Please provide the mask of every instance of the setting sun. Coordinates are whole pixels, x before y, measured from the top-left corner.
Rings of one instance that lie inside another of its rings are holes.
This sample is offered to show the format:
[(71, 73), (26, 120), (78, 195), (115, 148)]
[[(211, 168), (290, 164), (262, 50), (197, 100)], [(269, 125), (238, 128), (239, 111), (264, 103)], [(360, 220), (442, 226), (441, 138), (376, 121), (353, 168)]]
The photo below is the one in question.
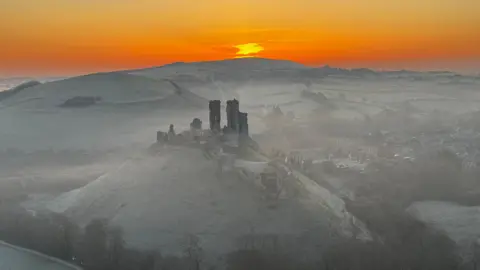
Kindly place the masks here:
[(245, 44), (242, 44), (233, 46), (239, 50), (236, 53), (236, 58), (251, 57), (252, 57), (256, 54), (264, 50), (264, 48), (260, 45), (256, 43), (249, 43)]
[(344, 68), (364, 67), (386, 69), (407, 69), (440, 68), (478, 70), (480, 66), (479, 32), (480, 26), (480, 0), (394, 0), (390, 1), (372, 0), (321, 1), (317, 0), (278, 0), (272, 9), (272, 0), (244, 1), (231, 1), (209, 0), (201, 1), (181, 0), (145, 1), (123, 0), (119, 1), (15, 0), (0, 0), (0, 75), (66, 75), (163, 65), (176, 61), (194, 62), (249, 57), (257, 57), (289, 60), (312, 66), (330, 65)]

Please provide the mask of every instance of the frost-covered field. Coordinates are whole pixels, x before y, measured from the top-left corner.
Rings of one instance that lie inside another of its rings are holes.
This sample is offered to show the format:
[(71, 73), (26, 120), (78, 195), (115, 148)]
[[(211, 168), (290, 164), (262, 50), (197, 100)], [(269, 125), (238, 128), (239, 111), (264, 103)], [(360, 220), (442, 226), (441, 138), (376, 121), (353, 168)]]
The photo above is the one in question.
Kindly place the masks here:
[(443, 231), (460, 246), (464, 254), (468, 254), (472, 252), (475, 243), (480, 244), (480, 206), (475, 206), (471, 207), (458, 205), (446, 202), (430, 201), (425, 201), (421, 202), (416, 202), (409, 207), (407, 211), (422, 221), (430, 225), (439, 230)]
[(7, 244), (0, 241), (0, 269), (5, 270), (71, 270), (79, 270), (80, 268), (69, 265), (65, 263), (58, 262), (58, 260), (50, 259), (46, 256), (37, 254), (37, 253), (26, 250), (13, 246)]
[[(330, 227), (343, 228), (347, 234), (352, 231), (351, 215), (346, 211), (342, 200), (312, 182), (303, 179), (302, 185), (306, 185), (309, 196), (302, 199), (281, 201), (274, 210), (269, 209), (267, 202), (263, 200), (259, 191), (249, 183), (227, 179), (218, 179), (215, 174), (217, 164), (213, 161), (205, 159), (200, 150), (181, 147), (167, 148), (158, 156), (136, 155), (84, 187), (64, 194), (55, 199), (46, 201), (45, 206), (51, 210), (63, 213), (79, 224), (85, 224), (95, 218), (107, 218), (112, 224), (124, 227), (126, 243), (142, 248), (158, 248), (168, 253), (180, 253), (183, 248), (183, 241), (187, 234), (197, 235), (201, 239), (204, 250), (210, 254), (220, 254), (240, 248), (239, 241), (248, 234), (268, 235), (277, 234), (286, 236), (284, 240), (296, 246), (296, 239), (308, 234), (311, 238), (320, 237), (327, 243)], [(314, 243), (302, 242), (305, 248)], [(43, 203), (40, 198), (35, 202)]]
[(0, 149), (17, 148), (28, 152), (30, 151), (50, 149), (57, 150), (63, 149), (84, 150), (115, 149), (135, 144), (148, 145), (154, 141), (157, 129), (167, 130), (170, 123), (176, 124), (178, 130), (182, 130), (188, 127), (194, 116), (204, 116), (209, 112), (173, 112), (168, 110), (148, 113), (129, 113), (128, 111), (106, 112), (95, 110), (63, 111), (48, 113), (34, 113), (10, 109), (5, 111), (0, 110), (0, 125), (6, 128), (0, 129)]

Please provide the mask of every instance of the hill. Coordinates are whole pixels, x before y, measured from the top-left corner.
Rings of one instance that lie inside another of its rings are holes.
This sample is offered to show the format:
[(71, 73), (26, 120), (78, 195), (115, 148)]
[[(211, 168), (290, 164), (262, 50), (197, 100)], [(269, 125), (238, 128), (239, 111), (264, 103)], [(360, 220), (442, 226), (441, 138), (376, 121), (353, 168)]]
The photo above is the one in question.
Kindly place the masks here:
[(41, 83), (37, 81), (32, 80), (20, 84), (8, 90), (0, 92), (0, 101), (1, 101), (10, 97), (14, 95), (27, 88), (36, 86), (41, 84)]
[(144, 77), (121, 73), (114, 73), (101, 73), (82, 76), (67, 79), (43, 84), (33, 85), (27, 88), (23, 88), (19, 91), (11, 92), (11, 94), (0, 101), (2, 105), (8, 107), (12, 106), (31, 109), (48, 109), (58, 107), (85, 107), (88, 105), (108, 105), (112, 106), (127, 105), (137, 105), (152, 104), (159, 107), (166, 108), (176, 108), (183, 109), (193, 107), (198, 107), (203, 108), (207, 101), (182, 88), (170, 80), (155, 80)]
[(321, 197), (300, 196), (296, 198), (281, 200), (274, 208), (262, 198), (262, 194), (249, 183), (233, 176), (221, 179), (216, 176), (217, 165), (215, 161), (206, 159), (200, 150), (181, 147), (167, 147), (157, 156), (138, 156), (127, 161), (114, 170), (82, 188), (65, 194), (49, 204), (52, 209), (66, 208), (65, 214), (80, 224), (85, 224), (96, 218), (105, 218), (115, 225), (120, 225), (124, 230), (127, 243), (140, 248), (158, 248), (164, 254), (174, 254), (181, 253), (184, 247), (182, 241), (189, 234), (197, 235), (206, 254), (218, 256), (242, 248), (249, 235), (268, 242), (270, 238), (277, 236), (278, 244), (306, 256), (306, 250), (317, 250), (316, 243), (328, 244), (332, 234), (348, 235), (352, 233), (351, 216), (341, 210), (334, 195), (325, 194)]

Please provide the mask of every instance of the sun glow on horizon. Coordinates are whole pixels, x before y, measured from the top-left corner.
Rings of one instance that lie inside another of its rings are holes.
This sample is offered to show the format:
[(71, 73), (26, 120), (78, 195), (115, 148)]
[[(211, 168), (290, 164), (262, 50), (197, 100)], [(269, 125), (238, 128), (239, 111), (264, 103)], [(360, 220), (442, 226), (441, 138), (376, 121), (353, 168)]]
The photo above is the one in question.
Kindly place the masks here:
[(262, 51), (264, 51), (264, 48), (260, 45), (256, 43), (245, 43), (247, 44), (243, 44), (235, 45), (234, 47), (239, 50), (236, 53), (236, 58), (242, 58), (255, 57), (256, 54)]
[(299, 0), (282, 0), (232, 1), (210, 0), (201, 1), (181, 0), (144, 1), (126, 0), (115, 1), (31, 0), (0, 0), (0, 76), (42, 76), (73, 75), (116, 70), (135, 69), (177, 62), (215, 61), (223, 59), (256, 57), (288, 60), (311, 66), (328, 65), (347, 68), (361, 67), (395, 69), (430, 69), (471, 70), (477, 73), (480, 69), (480, 46), (474, 44), (480, 44), (480, 0), (345, 0), (341, 1)]

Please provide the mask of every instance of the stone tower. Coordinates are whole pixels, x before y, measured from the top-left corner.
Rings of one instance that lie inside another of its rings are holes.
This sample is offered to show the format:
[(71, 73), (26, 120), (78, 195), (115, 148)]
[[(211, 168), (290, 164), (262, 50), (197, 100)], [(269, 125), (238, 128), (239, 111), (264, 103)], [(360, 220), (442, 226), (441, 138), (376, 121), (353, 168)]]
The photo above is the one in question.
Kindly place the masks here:
[(238, 100), (234, 99), (232, 100), (227, 101), (226, 114), (227, 112), (227, 126), (229, 129), (238, 133), (239, 129), (238, 124), (239, 126), (239, 119), (238, 121), (239, 113), (239, 104)]
[(210, 129), (213, 131), (219, 131), (221, 126), (221, 104), (220, 100), (211, 100), (209, 103), (209, 117)]

